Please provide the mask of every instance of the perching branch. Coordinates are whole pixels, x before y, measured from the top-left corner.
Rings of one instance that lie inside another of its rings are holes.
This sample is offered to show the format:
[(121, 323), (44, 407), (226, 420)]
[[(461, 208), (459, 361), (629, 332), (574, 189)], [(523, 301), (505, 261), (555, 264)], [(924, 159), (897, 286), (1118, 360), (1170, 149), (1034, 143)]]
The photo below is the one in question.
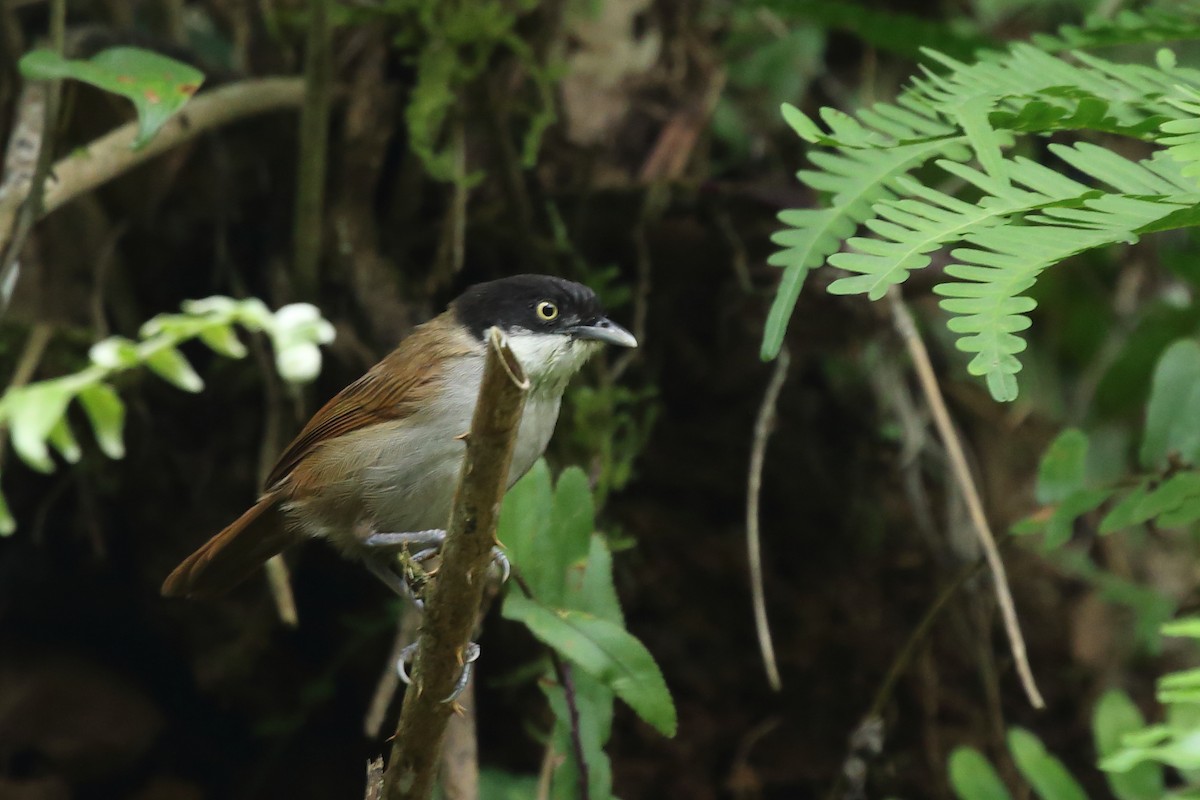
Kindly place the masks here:
[(448, 719), (454, 707), (447, 701), (463, 667), (463, 655), (470, 638), (482, 600), (502, 497), (507, 487), (509, 468), (529, 382), (501, 332), (492, 328), (489, 338), (487, 359), (442, 554), (442, 562), (427, 599), (411, 685), (406, 693), (384, 782), (386, 800), (426, 800), (431, 796)]
[[(168, 150), (211, 130), (245, 117), (274, 110), (301, 106), (304, 94), (303, 80), (298, 78), (267, 78), (239, 82), (199, 95), (163, 126), (153, 139), (140, 150), (133, 151), (130, 147), (137, 134), (138, 124), (133, 120), (58, 161), (51, 170), (51, 176), (45, 183), (41, 216), (45, 216), (64, 204)], [(7, 243), (7, 232), (11, 230), (13, 217), (29, 193), (29, 187), (14, 187), (0, 202), (0, 249)]]
[(1045, 704), (1033, 676), (1003, 563), (990, 528), (976, 485), (969, 469), (961, 443), (951, 420), (927, 351), (917, 331), (911, 315), (897, 287), (893, 286), (888, 292), (896, 328), (904, 341), (916, 368), (921, 386), (931, 410), (957, 482), (965, 500), (973, 526), (982, 546), (992, 575), (999, 606), (1019, 677), (1031, 704), (1038, 709), (1044, 708)]

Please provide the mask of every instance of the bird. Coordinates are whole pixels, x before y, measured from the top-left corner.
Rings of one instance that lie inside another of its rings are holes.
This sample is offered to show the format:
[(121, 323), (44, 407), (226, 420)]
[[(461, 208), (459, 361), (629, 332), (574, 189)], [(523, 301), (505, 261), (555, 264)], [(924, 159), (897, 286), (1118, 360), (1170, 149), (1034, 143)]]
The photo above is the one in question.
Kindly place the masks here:
[(344, 556), (361, 562), (393, 591), (412, 598), (413, 592), (397, 569), (396, 550), (411, 547), (436, 547), (444, 537), (466, 447), (465, 440), (479, 392), (491, 328), (501, 329), (530, 382), (508, 478), (509, 488), (543, 455), (556, 425), (564, 392), (571, 377), (603, 346), (638, 347), (635, 336), (608, 317), (595, 293), (583, 284), (548, 275), (522, 274), (473, 285), (451, 302), (443, 313), (416, 328), (386, 357), (326, 403), (279, 456), (256, 503), (184, 560), (166, 577), (161, 590), (166, 597), (209, 596), (230, 590), (253, 574), (263, 563), (295, 543), (310, 538), (325, 539)]

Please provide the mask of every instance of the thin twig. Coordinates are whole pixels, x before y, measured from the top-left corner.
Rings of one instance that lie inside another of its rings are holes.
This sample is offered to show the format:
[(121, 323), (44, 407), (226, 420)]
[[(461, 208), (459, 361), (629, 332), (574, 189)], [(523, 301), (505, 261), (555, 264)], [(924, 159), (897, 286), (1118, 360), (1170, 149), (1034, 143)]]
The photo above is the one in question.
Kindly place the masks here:
[[(916, 655), (918, 646), (926, 639), (934, 623), (955, 595), (983, 566), (985, 562), (976, 561), (962, 567), (940, 592), (911, 633), (893, 660), (884, 679), (876, 691), (869, 707), (863, 717), (859, 727), (874, 720), (882, 718), (883, 710), (900, 678)], [(826, 800), (835, 800), (840, 796), (845, 779), (845, 773), (840, 771), (825, 796)]]
[(322, 228), (332, 76), (329, 0), (309, 0), (310, 15), (306, 45), (305, 96), (300, 118), (298, 178), (293, 237), (293, 257), (298, 295), (305, 300), (316, 299), (319, 283), (319, 266), (321, 254)]
[[(209, 131), (245, 117), (278, 109), (298, 107), (303, 99), (303, 80), (298, 78), (265, 78), (239, 82), (199, 95), (174, 117), (140, 151), (130, 149), (138, 131), (138, 123), (134, 121), (120, 127), (55, 163), (47, 180), (40, 216), (45, 216), (76, 197), (91, 190), (166, 151)], [(15, 215), (30, 192), (13, 191), (0, 199), (0, 246), (5, 245)]]
[[(58, 122), (61, 94), (61, 80), (47, 81), (44, 97), (41, 138), (29, 192), (11, 191), (12, 196), (24, 196), (14, 216), (6, 217), (0, 213), (0, 314), (5, 311), (14, 288), (18, 270), (20, 252), (36, 221), (42, 216), (45, 203), (45, 182), (50, 173), (54, 147), (53, 142)], [(64, 52), (65, 34), (66, 0), (52, 0), (50, 15), (50, 40), (52, 49), (61, 56)]]
[(396, 624), (396, 629), (391, 653), (386, 661), (364, 719), (364, 732), (367, 737), (373, 738), (379, 735), (388, 710), (400, 685), (400, 681), (396, 666), (402, 655), (402, 650), (414, 641), (418, 633), (419, 613), (415, 607), (405, 602), (400, 609)]
[(995, 591), (1019, 677), (1031, 704), (1038, 709), (1044, 708), (1045, 704), (1034, 679), (1003, 563), (990, 528), (974, 479), (970, 472), (962, 445), (950, 417), (926, 348), (916, 329), (912, 316), (897, 287), (893, 286), (888, 293), (893, 312), (895, 325), (913, 360), (919, 380), (945, 447), (954, 475), (968, 507), (968, 511), (993, 576)]
[[(568, 710), (569, 733), (579, 776), (581, 800), (587, 800), (590, 793), (590, 773), (582, 741), (581, 719), (578, 711), (577, 694), (568, 666), (554, 649), (550, 647), (549, 654), (556, 677), (563, 689)], [(531, 588), (514, 565), (512, 573), (512, 579), (527, 598), (534, 599)], [(549, 773), (542, 776), (548, 793), (552, 775), (558, 764), (556, 764), (549, 768)], [(543, 767), (550, 761), (551, 743), (547, 743), (547, 755)], [(539, 798), (543, 794), (539, 790)]]
[(385, 780), (385, 794), (388, 800), (426, 800), (431, 796), (447, 721), (454, 708), (447, 701), (463, 667), (463, 657), (483, 597), (501, 499), (505, 490), (517, 431), (529, 382), (503, 336), (496, 328), (490, 333), (486, 363), (442, 554), (442, 562), (425, 604), (425, 618), (413, 669), (413, 682), (406, 693)]
[(782, 686), (767, 615), (762, 562), (760, 524), (760, 502), (762, 475), (767, 445), (774, 426), (778, 398), (785, 383), (790, 362), (790, 355), (785, 344), (780, 350), (755, 423), (748, 478), (746, 513), (746, 532), (755, 625), (763, 662), (771, 688), (778, 693)]
[(571, 740), (578, 772), (578, 800), (590, 800), (590, 782), (589, 769), (582, 742), (580, 714), (578, 708), (576, 692), (569, 665), (564, 662), (557, 652), (551, 649), (550, 656), (558, 680), (563, 689), (568, 711)]

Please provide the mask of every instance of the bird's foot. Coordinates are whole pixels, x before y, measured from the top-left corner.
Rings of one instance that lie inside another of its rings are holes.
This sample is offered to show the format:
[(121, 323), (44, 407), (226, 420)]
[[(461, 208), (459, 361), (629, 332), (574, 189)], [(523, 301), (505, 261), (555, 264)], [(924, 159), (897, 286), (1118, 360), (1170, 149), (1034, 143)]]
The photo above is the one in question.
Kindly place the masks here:
[[(440, 702), (445, 703), (451, 703), (464, 691), (471, 677), (474, 662), (478, 660), (480, 653), (480, 646), (471, 641), (460, 654), (461, 672), (450, 694)], [(406, 685), (411, 685), (412, 680), (407, 671), (406, 665), (414, 659), (419, 644), (413, 643), (402, 649), (397, 662), (397, 671), (400, 678)]]
[[(406, 554), (412, 549), (420, 548), (405, 559), (403, 575), (399, 575), (391, 567), (373, 559), (366, 560), (372, 572), (395, 592), (416, 602), (419, 608), (423, 605), (417, 595), (430, 573), (418, 567), (440, 553), (446, 534), (443, 529), (430, 529), (425, 531), (394, 533), (374, 532), (364, 540), (368, 547), (384, 552), (397, 551)], [(492, 563), (499, 570), (501, 583), (507, 582), (511, 574), (511, 564), (501, 547), (492, 547)]]

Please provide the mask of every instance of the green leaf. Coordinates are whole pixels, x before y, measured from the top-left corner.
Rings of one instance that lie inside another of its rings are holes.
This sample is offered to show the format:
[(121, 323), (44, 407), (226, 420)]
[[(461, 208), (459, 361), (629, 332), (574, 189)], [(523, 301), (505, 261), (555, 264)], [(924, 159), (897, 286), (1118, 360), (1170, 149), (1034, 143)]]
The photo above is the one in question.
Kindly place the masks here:
[(3, 410), (9, 421), (10, 434), (15, 451), (26, 464), (39, 471), (47, 473), (53, 471), (54, 467), (47, 445), (51, 432), (63, 417), (71, 398), (70, 390), (62, 379), (55, 379), (9, 390), (3, 398)]
[(115, 459), (122, 458), (125, 452), (123, 437), (125, 406), (116, 391), (106, 384), (94, 383), (87, 386), (79, 393), (78, 398), (88, 417), (101, 450), (109, 457)]
[(193, 393), (201, 391), (204, 386), (203, 381), (183, 355), (176, 349), (170, 346), (166, 346), (156, 350), (148, 355), (145, 362), (148, 367), (158, 375), (179, 388)]
[(88, 60), (69, 60), (50, 50), (35, 50), (23, 56), (18, 65), (22, 75), (32, 80), (76, 79), (106, 91), (126, 97), (133, 102), (139, 119), (139, 130), (133, 145), (134, 150), (144, 146), (158, 131), (198, 90), (204, 79), (203, 73), (181, 62), (141, 48), (120, 47), (103, 50)]
[(213, 325), (200, 330), (199, 335), (202, 341), (212, 350), (227, 357), (237, 359), (243, 358), (247, 354), (247, 349), (237, 336), (231, 325)]
[(1185, 417), (1189, 409), (1196, 410), (1196, 398), (1200, 396), (1200, 344), (1190, 339), (1183, 339), (1169, 346), (1159, 360), (1152, 378), (1142, 445), (1139, 456), (1142, 466), (1148, 469), (1166, 468), (1168, 453), (1178, 450), (1181, 441), (1200, 441), (1200, 416)]
[(74, 464), (80, 460), (82, 452), (77, 440), (71, 430), (65, 414), (52, 428), (48, 436), (48, 440), (68, 463)]
[(1036, 492), (1036, 498), (1040, 503), (1047, 504), (1059, 503), (1083, 487), (1085, 476), (1089, 441), (1087, 435), (1079, 429), (1069, 428), (1060, 433), (1051, 444), (1043, 456), (1039, 465)]
[[(1144, 728), (1145, 722), (1139, 710), (1126, 693), (1114, 689), (1105, 693), (1096, 705), (1093, 716), (1093, 731), (1096, 750), (1102, 760), (1122, 750), (1125, 735)], [(1160, 800), (1165, 793), (1162, 769), (1151, 763), (1143, 763), (1124, 771), (1108, 771), (1105, 776), (1114, 795), (1119, 800)]]
[(1149, 492), (1148, 482), (1144, 481), (1139, 484), (1112, 508), (1102, 521), (1099, 527), (1100, 534), (1108, 534), (1131, 526), (1139, 522), (1138, 510)]
[(1016, 727), (1009, 730), (1008, 743), (1018, 768), (1034, 789), (1045, 800), (1087, 800), (1086, 795), (1076, 781), (1057, 758), (1046, 751), (1041, 741), (1029, 731)]
[(781, 107), (781, 113), (785, 121), (802, 139), (811, 143), (816, 143), (824, 138), (823, 133), (815, 122), (793, 105), (789, 103), (783, 103)]
[(1182, 472), (1173, 476), (1149, 493), (1138, 506), (1135, 518), (1139, 522), (1153, 519), (1177, 510), (1190, 499), (1200, 497), (1200, 473), (1192, 472)]
[(16, 530), (16, 522), (4, 496), (0, 492), (0, 537), (6, 537), (12, 535)]
[(502, 504), (497, 527), (497, 537), (514, 567), (518, 570), (535, 597), (542, 598), (560, 593), (564, 577), (560, 570), (557, 574), (547, 562), (557, 547), (551, 536), (550, 519), (554, 495), (549, 467), (544, 459), (539, 459), (527, 474), (520, 479), (506, 494)]
[(583, 562), (586, 558), (595, 525), (594, 520), (595, 513), (592, 495), (587, 476), (578, 466), (572, 466), (564, 470), (559, 476), (556, 484), (551, 522), (555, 546), (562, 551), (564, 559), (569, 563)]
[(593, 534), (583, 578), (577, 590), (569, 594), (567, 600), (568, 606), (577, 610), (584, 611), (623, 626), (624, 620), (613, 579), (612, 566), (612, 556), (605, 538), (598, 534)]
[(1194, 616), (1171, 621), (1164, 624), (1161, 629), (1162, 635), (1172, 637), (1184, 637), (1200, 639), (1200, 616)]
[(956, 795), (962, 800), (1011, 800), (1011, 796), (1004, 784), (985, 756), (976, 749), (969, 747), (958, 747), (951, 754), (949, 761), (949, 776), (951, 785)]
[(1098, 489), (1080, 489), (1062, 501), (1047, 525), (1045, 531), (1044, 547), (1050, 551), (1068, 542), (1072, 535), (1075, 520), (1082, 515), (1097, 508), (1112, 495), (1113, 490), (1105, 488)]
[(484, 767), (480, 769), (479, 782), (479, 800), (526, 800), (537, 795), (538, 787), (538, 776), (512, 773), (493, 767)]
[(503, 614), (506, 618), (524, 623), (535, 636), (609, 688), (626, 703), (645, 721), (667, 736), (673, 736), (676, 729), (676, 713), (672, 699), (660, 672), (651, 655), (637, 639), (617, 624), (580, 611), (555, 611), (516, 592), (509, 592), (503, 607)]

